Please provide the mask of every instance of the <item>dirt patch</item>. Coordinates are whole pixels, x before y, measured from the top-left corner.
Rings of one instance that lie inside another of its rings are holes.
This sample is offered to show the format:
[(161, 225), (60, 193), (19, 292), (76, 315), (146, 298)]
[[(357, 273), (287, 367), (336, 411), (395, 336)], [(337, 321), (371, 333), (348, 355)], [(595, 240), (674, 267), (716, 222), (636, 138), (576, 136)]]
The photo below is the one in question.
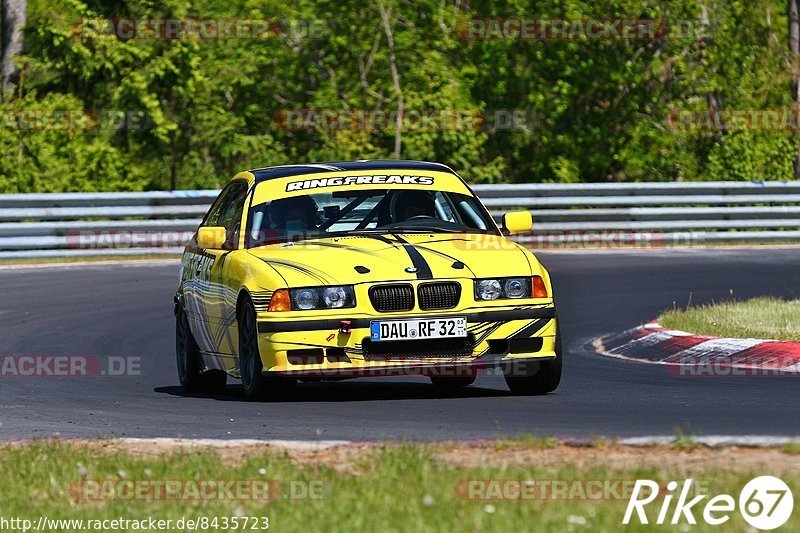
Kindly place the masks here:
[(457, 467), (500, 467), (532, 465), (557, 467), (566, 463), (582, 468), (593, 467), (604, 467), (610, 469), (627, 469), (655, 465), (689, 475), (708, 470), (722, 469), (744, 472), (800, 473), (800, 457), (786, 453), (780, 449), (770, 448), (723, 447), (717, 448), (699, 446), (686, 449), (668, 446), (637, 447), (612, 445), (589, 447), (561, 445), (546, 448), (516, 447), (512, 446), (499, 448), (495, 446), (475, 447), (455, 447), (433, 451), (434, 455), (446, 464)]
[[(499, 468), (530, 465), (553, 467), (569, 464), (579, 468), (598, 467), (621, 470), (655, 465), (689, 475), (708, 470), (721, 469), (743, 472), (769, 472), (776, 475), (800, 473), (800, 455), (781, 448), (729, 446), (712, 447), (700, 445), (684, 447), (667, 445), (635, 446), (604, 443), (595, 445), (560, 443), (535, 444), (499, 441), (476, 444), (451, 442), (422, 444), (434, 458), (453, 468)], [(361, 445), (326, 443), (258, 442), (190, 441), (171, 439), (143, 439), (131, 441), (101, 440), (61, 440), (47, 441), (88, 447), (99, 453), (127, 452), (136, 457), (146, 457), (203, 451), (214, 451), (227, 464), (241, 463), (254, 456), (266, 454), (283, 455), (295, 464), (313, 466), (327, 466), (342, 472), (357, 473), (367, 456), (381, 447), (400, 447), (409, 444), (365, 444)], [(31, 441), (5, 443), (9, 446), (28, 445)]]

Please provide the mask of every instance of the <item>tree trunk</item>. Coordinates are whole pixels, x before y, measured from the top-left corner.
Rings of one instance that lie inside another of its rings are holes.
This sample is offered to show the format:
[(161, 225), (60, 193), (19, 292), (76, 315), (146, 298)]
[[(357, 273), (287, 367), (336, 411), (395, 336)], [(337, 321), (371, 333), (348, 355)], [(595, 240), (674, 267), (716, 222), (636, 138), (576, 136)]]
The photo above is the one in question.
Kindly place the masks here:
[[(791, 92), (792, 98), (795, 103), (795, 109), (797, 109), (800, 98), (800, 80), (798, 74), (798, 58), (800, 58), (800, 0), (788, 0), (788, 17), (789, 21), (788, 42), (791, 58), (790, 66), (791, 72)], [(794, 164), (794, 180), (800, 179), (800, 138), (798, 138), (798, 146)]]
[(23, 49), (23, 40), (22, 29), (26, 21), (26, 0), (0, 0), (2, 7), (2, 39), (0, 45), (0, 62), (2, 70), (2, 88), (4, 92), (10, 90), (19, 80), (19, 70), (13, 62), (13, 56), (21, 53)]
[(393, 31), (391, 27), (390, 18), (391, 13), (385, 7), (382, 0), (377, 0), (385, 33), (387, 38), (390, 66), (393, 85), (397, 100), (397, 112), (395, 128), (395, 141), (394, 152), (395, 158), (399, 159), (401, 155), (402, 145), (402, 132), (404, 108), (403, 94), (401, 88), (394, 47)]

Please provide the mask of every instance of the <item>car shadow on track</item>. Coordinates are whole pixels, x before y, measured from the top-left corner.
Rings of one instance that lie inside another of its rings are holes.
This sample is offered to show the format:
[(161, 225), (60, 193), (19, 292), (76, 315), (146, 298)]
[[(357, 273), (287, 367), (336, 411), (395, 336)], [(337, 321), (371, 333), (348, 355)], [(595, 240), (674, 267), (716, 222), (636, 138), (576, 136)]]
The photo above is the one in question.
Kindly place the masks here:
[[(421, 382), (386, 382), (376, 381), (354, 382), (329, 382), (300, 383), (296, 388), (281, 398), (264, 400), (268, 402), (348, 402), (398, 400), (459, 398), (501, 397), (513, 395), (510, 391), (483, 387), (474, 385), (453, 390), (443, 389)], [(221, 401), (246, 401), (241, 385), (237, 384), (229, 384), (224, 393), (215, 394), (187, 393), (179, 386), (170, 386), (156, 387), (153, 392), (190, 398), (206, 398)]]

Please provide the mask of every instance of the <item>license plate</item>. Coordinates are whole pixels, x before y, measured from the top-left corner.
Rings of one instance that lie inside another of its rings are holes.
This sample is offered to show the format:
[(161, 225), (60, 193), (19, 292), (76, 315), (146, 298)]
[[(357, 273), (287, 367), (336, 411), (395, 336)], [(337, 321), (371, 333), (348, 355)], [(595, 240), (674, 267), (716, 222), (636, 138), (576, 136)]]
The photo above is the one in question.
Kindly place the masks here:
[(466, 317), (450, 317), (448, 318), (438, 318), (371, 322), (371, 340), (376, 342), (387, 341), (467, 337), (467, 322)]

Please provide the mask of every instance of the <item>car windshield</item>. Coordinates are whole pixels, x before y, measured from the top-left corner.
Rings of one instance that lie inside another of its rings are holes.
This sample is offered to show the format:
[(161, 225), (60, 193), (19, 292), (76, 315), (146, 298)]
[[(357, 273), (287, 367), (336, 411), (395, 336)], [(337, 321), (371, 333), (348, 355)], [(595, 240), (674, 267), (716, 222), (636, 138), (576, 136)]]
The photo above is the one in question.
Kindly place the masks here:
[(458, 193), (415, 189), (367, 190), (311, 194), (280, 199), (251, 207), (248, 218), (247, 238), (248, 248), (266, 244), (340, 235), (366, 233), (412, 233), (419, 232), (442, 233), (469, 232), (474, 233), (497, 232), (496, 227), (483, 206), (472, 196)]

